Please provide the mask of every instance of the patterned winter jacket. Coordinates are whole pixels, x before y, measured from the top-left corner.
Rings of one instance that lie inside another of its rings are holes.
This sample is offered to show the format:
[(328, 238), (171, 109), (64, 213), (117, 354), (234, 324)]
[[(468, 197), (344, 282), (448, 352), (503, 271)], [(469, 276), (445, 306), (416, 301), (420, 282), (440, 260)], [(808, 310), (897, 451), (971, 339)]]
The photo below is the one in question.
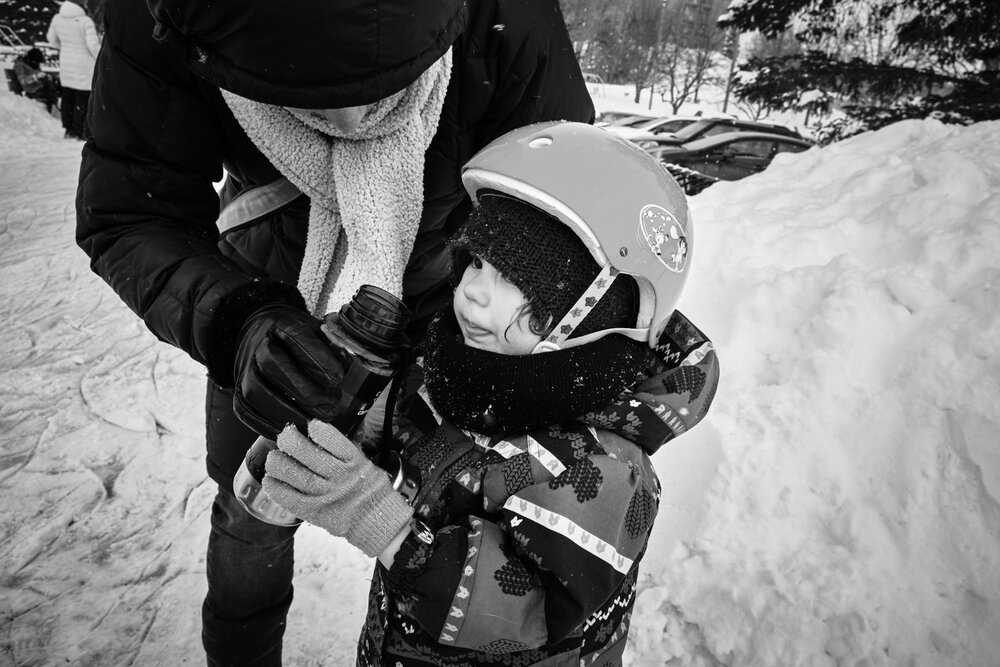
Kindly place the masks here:
[(645, 379), (598, 413), (590, 413), (579, 420), (512, 437), (490, 438), (443, 423), (430, 435), (403, 449), (405, 457), (422, 471), (422, 487), (414, 506), (434, 537), (407, 536), (390, 569), (376, 566), (365, 629), (359, 645), (358, 665), (504, 665), (621, 665), (634, 599), (637, 574), (657, 511), (660, 487), (648, 455), (701, 420), (713, 399), (718, 379), (718, 363), (711, 344), (682, 314), (675, 313), (657, 351), (659, 359)]

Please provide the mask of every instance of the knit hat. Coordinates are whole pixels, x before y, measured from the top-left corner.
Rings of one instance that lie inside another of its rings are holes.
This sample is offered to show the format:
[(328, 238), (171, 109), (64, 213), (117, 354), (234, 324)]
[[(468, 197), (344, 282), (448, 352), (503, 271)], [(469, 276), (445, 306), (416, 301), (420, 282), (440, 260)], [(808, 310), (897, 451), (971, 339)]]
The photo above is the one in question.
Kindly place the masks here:
[[(474, 254), (491, 264), (509, 281), (523, 292), (540, 322), (555, 325), (586, 291), (601, 269), (584, 244), (569, 227), (550, 215), (526, 203), (505, 195), (480, 195), (478, 206), (473, 209), (467, 221), (450, 242), (454, 252), (454, 268), (459, 278)], [(609, 328), (634, 326), (637, 314), (637, 285), (630, 276), (619, 274), (609, 290), (574, 331), (570, 338)]]
[(37, 68), (44, 62), (45, 58), (44, 54), (38, 47), (33, 47), (26, 52), (23, 57), (24, 61)]

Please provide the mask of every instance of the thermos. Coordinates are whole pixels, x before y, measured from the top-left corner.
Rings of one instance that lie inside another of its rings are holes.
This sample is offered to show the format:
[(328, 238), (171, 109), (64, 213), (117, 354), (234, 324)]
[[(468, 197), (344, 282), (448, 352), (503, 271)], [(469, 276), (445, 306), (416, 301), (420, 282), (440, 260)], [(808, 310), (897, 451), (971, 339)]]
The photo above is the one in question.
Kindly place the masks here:
[[(362, 285), (352, 299), (337, 312), (326, 315), (321, 326), (345, 369), (334, 419), (330, 423), (350, 438), (357, 432), (371, 406), (402, 366), (408, 346), (404, 332), (409, 313), (405, 305), (391, 293), (371, 285)], [(301, 521), (269, 498), (261, 487), (268, 453), (277, 446), (275, 442), (262, 436), (251, 447), (234, 479), (234, 491), (237, 498), (249, 513), (261, 520), (276, 525), (293, 526)], [(412, 481), (404, 479), (400, 456), (387, 457), (395, 485), (408, 486)]]

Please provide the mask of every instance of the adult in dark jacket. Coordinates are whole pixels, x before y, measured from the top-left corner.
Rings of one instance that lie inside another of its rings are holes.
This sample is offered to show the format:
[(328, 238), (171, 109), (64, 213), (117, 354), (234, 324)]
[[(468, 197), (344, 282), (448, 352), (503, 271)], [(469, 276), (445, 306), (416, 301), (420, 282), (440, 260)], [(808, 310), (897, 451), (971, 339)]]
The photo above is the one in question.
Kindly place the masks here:
[[(372, 104), (408, 87), (451, 47), (451, 72), (437, 130), (425, 154), (422, 215), (401, 288), (412, 313), (410, 335), (418, 340), (432, 313), (450, 298), (445, 238), (464, 220), (469, 204), (460, 181), (460, 166), (487, 142), (513, 128), (549, 118), (592, 122), (593, 110), (556, 0), (357, 0), (293, 3), (253, 0), (239, 4), (160, 0), (144, 3), (110, 0), (106, 6), (104, 42), (95, 74), (89, 122), (93, 136), (84, 148), (77, 204), (77, 240), (99, 273), (158, 338), (180, 348), (207, 367), (209, 377), (206, 407), (208, 472), (219, 485), (206, 565), (209, 587), (203, 609), (203, 640), (211, 663), (279, 664), (284, 621), (292, 596), (292, 529), (262, 524), (243, 512), (231, 494), (232, 477), (257, 433), (273, 436), (289, 421), (303, 426), (309, 418), (329, 419), (341, 369), (295, 287), (306, 243), (310, 201), (305, 195), (282, 199), (277, 207), (220, 235), (216, 223), (221, 207), (283, 176), (247, 136), (223, 98), (220, 88), (261, 103), (299, 109), (340, 109)], [(221, 197), (212, 186), (226, 174)]]

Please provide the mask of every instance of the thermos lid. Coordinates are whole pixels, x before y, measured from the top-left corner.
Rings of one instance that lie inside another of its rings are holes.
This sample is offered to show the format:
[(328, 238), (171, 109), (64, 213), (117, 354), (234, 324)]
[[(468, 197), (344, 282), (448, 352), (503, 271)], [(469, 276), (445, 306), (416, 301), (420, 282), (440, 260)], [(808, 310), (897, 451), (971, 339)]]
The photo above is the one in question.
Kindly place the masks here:
[(406, 344), (406, 338), (404, 332), (409, 316), (409, 310), (401, 300), (389, 292), (376, 286), (367, 284), (361, 286), (351, 301), (341, 307), (340, 314), (340, 324), (350, 335), (372, 348), (379, 350), (392, 350)]

